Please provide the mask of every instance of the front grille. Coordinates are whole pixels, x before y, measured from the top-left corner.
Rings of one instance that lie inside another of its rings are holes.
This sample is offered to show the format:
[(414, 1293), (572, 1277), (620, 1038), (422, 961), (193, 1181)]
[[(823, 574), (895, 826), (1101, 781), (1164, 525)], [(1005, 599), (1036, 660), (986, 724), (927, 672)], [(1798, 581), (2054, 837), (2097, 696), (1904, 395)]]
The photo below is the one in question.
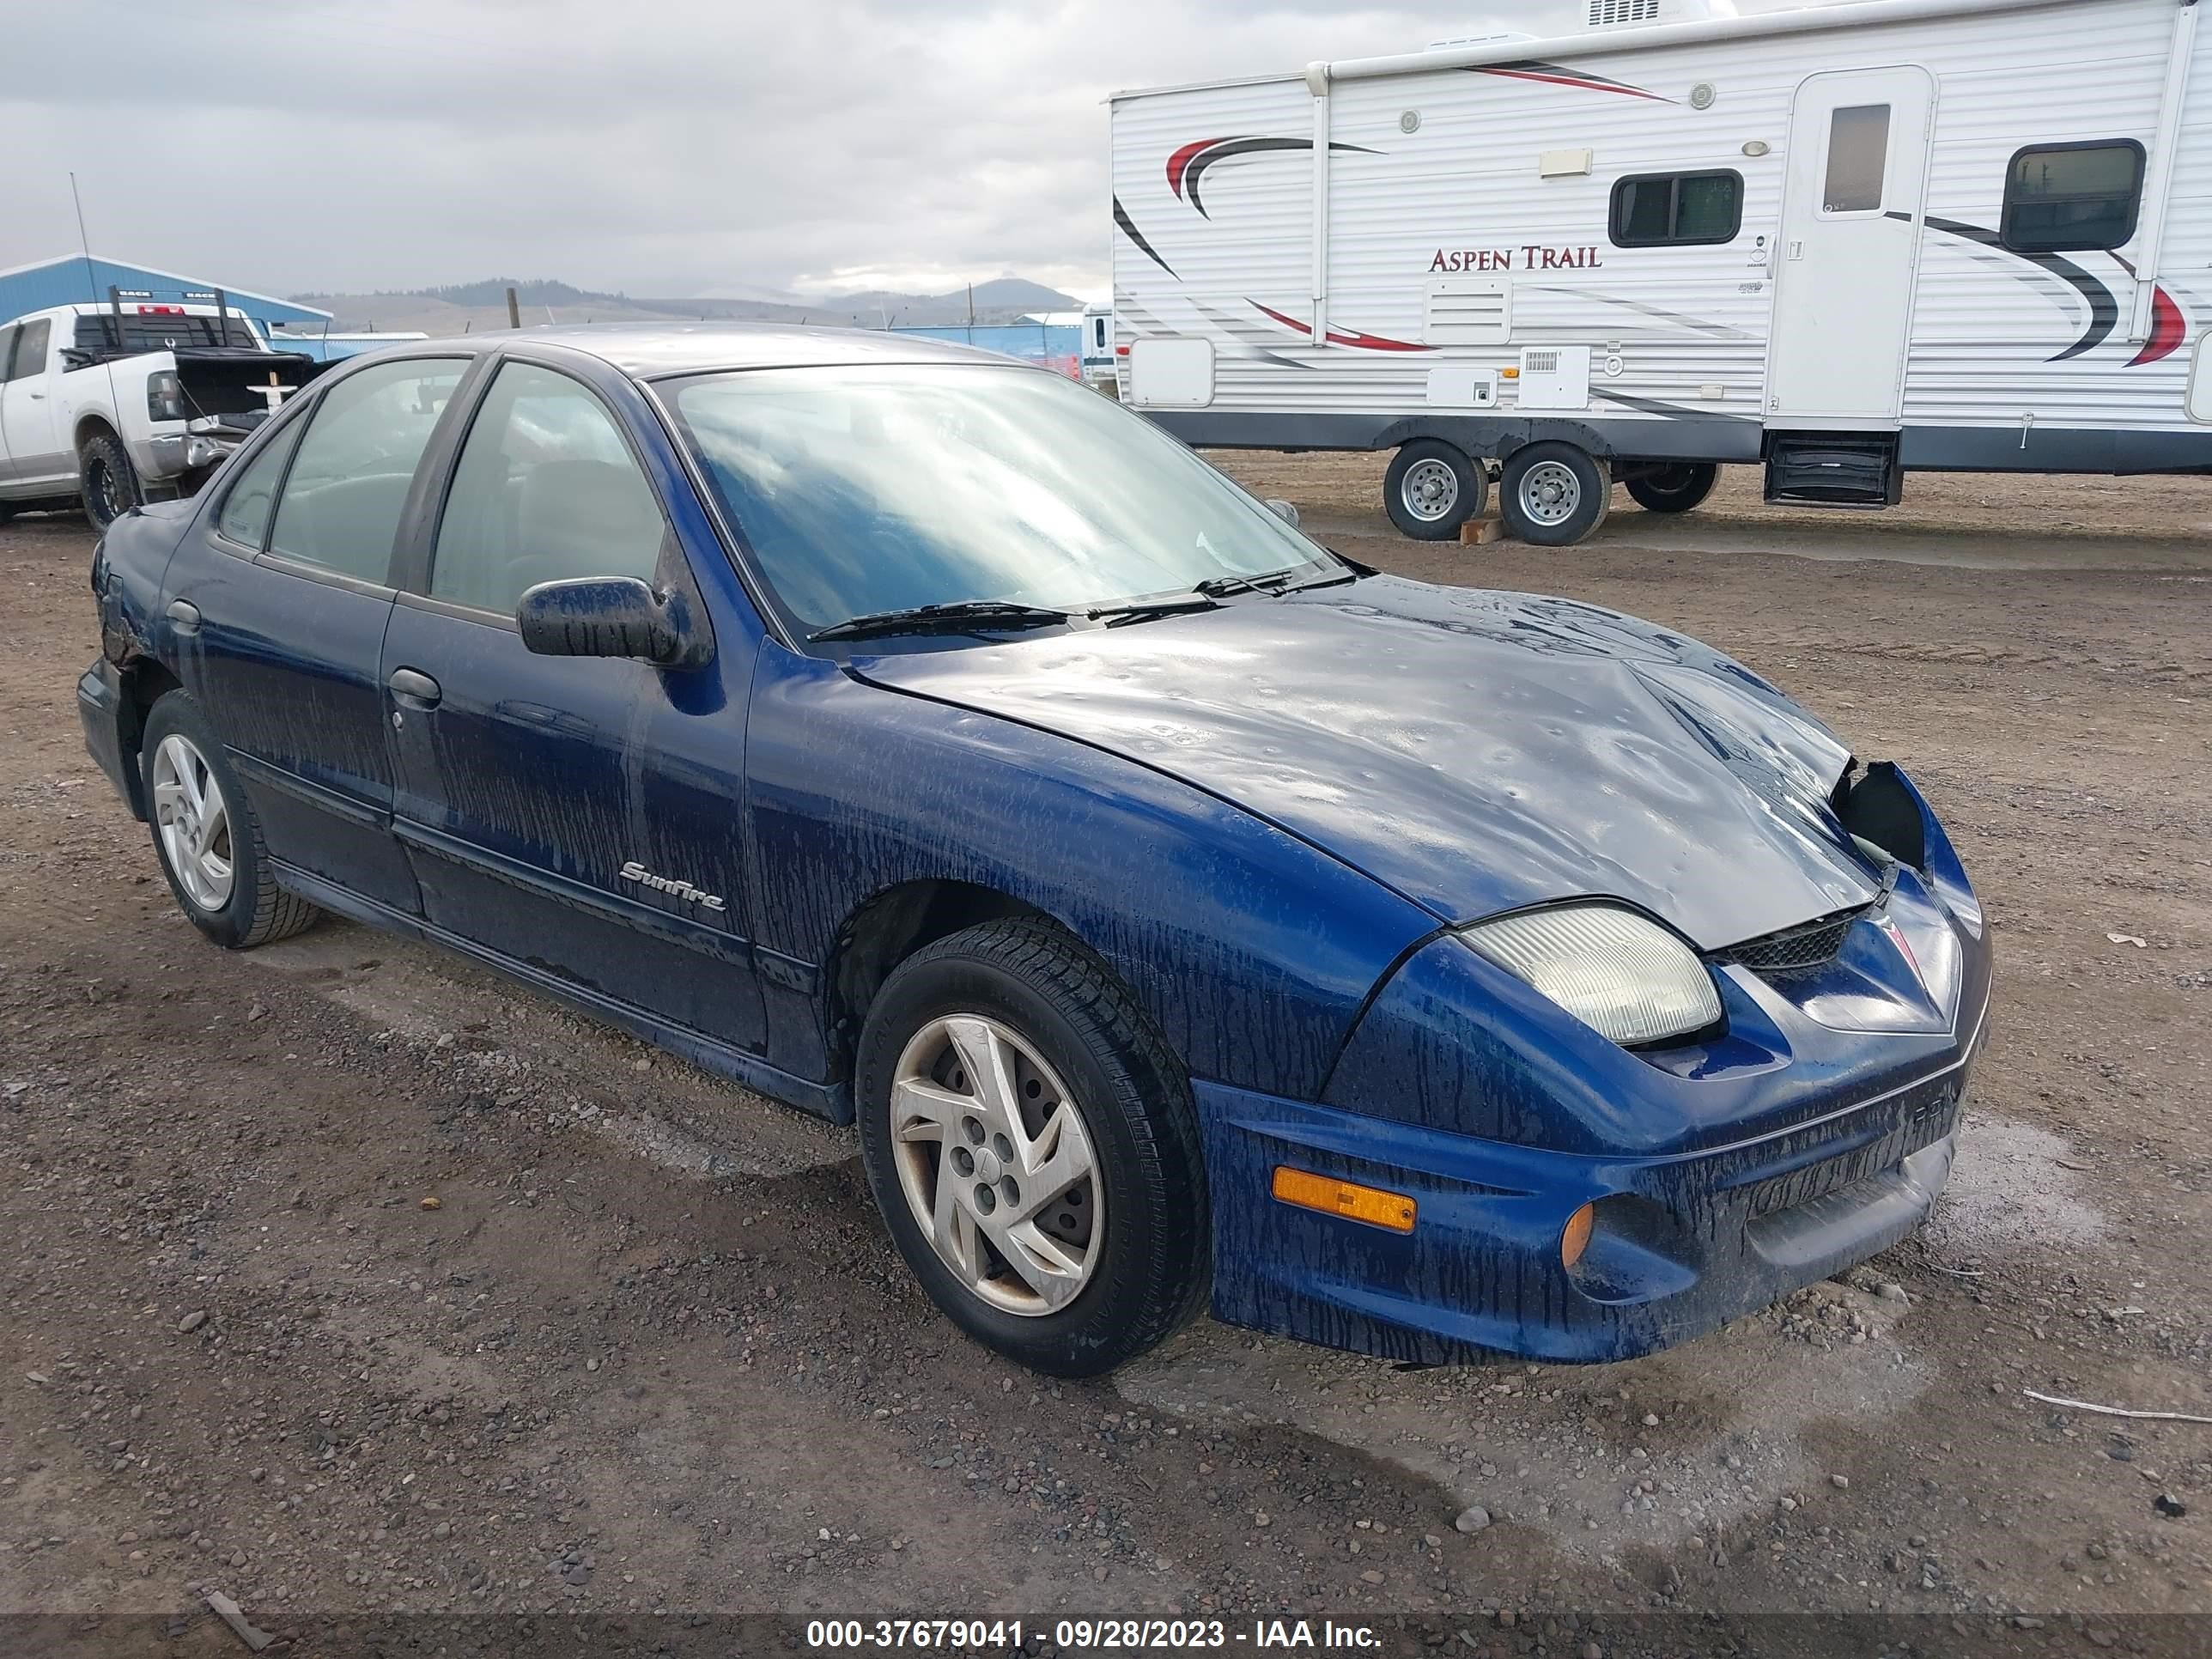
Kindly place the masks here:
[(1736, 963), (1767, 977), (1806, 973), (1825, 966), (1836, 957), (1851, 926), (1866, 912), (1863, 906), (1739, 944), (1717, 953), (1720, 960)]

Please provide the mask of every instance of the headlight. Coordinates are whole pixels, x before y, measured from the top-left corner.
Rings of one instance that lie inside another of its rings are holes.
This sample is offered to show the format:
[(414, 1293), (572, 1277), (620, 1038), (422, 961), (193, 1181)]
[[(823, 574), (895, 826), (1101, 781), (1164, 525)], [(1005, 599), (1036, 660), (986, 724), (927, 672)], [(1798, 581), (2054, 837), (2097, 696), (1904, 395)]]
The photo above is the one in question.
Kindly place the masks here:
[(1584, 904), (1528, 912), (1474, 927), (1462, 935), (1472, 946), (1610, 1040), (1624, 1045), (1643, 1044), (1702, 1030), (1719, 1021), (1723, 1008), (1708, 969), (1679, 939), (1633, 912), (1607, 905)]

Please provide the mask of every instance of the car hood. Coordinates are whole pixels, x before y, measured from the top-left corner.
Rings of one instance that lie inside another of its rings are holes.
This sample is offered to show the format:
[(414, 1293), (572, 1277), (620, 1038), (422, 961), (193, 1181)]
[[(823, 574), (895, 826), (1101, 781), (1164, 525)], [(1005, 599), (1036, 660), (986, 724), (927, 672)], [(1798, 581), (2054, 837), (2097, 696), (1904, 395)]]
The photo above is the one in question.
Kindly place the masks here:
[(1295, 833), (1451, 922), (1574, 896), (1611, 896), (1647, 908), (1705, 949), (1717, 949), (1869, 902), (1880, 886), (1828, 805), (1850, 753), (1824, 726), (1741, 664), (1655, 625), (1568, 599), (1371, 579), (1133, 626), (856, 659), (854, 672), (875, 684), (1062, 734), (1178, 778)]

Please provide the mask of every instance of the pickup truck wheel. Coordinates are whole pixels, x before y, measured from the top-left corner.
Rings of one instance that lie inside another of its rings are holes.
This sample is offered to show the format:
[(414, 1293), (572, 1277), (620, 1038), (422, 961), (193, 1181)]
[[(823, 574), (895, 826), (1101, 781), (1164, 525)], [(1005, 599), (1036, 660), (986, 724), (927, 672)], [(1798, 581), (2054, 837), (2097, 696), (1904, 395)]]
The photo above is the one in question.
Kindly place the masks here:
[(1212, 1239), (1202, 1157), (1189, 1082), (1181, 1065), (1104, 963), (1054, 926), (1018, 918), (978, 924), (922, 948), (896, 969), (872, 1002), (860, 1040), (855, 1079), (864, 1167), (895, 1244), (935, 1304), (974, 1339), (1028, 1368), (1066, 1377), (1100, 1375), (1158, 1343), (1194, 1314), (1206, 1285)]
[(86, 443), (80, 455), (80, 488), (84, 510), (96, 529), (103, 530), (143, 500), (143, 493), (127, 451), (120, 440), (111, 434), (97, 434)]
[(278, 887), (270, 871), (256, 816), (242, 786), (198, 703), (184, 690), (173, 690), (157, 700), (145, 724), (142, 757), (149, 824), (158, 857), (178, 904), (199, 932), (227, 949), (247, 949), (298, 933), (319, 918), (319, 910)]

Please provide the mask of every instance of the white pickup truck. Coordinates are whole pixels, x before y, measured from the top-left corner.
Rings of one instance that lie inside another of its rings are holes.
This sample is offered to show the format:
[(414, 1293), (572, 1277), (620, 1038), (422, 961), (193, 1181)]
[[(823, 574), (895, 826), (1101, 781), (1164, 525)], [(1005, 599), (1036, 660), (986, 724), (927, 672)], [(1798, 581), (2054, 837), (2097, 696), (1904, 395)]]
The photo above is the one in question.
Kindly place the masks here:
[(301, 355), (274, 351), (252, 320), (234, 309), (207, 304), (161, 304), (118, 298), (106, 304), (68, 305), (31, 313), (0, 325), (0, 523), (20, 511), (81, 504), (100, 529), (142, 501), (191, 494), (258, 422), (324, 366)]

